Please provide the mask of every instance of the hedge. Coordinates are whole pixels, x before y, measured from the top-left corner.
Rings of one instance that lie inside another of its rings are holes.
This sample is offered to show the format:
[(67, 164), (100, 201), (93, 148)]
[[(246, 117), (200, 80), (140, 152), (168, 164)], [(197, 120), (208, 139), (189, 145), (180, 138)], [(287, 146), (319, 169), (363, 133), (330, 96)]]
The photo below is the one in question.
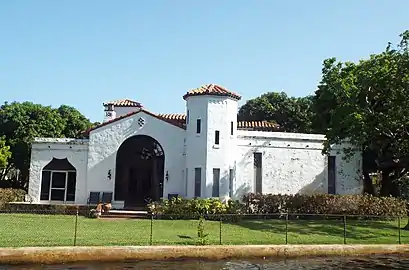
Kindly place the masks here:
[(29, 213), (33, 214), (56, 215), (76, 215), (78, 209), (78, 214), (82, 216), (89, 216), (90, 207), (86, 205), (75, 205), (65, 204), (67, 205), (61, 204), (21, 204), (7, 203), (2, 207), (2, 212), (11, 213)]
[(276, 214), (283, 213), (298, 214), (321, 215), (337, 215), (360, 216), (371, 216), (388, 217), (407, 216), (406, 201), (393, 197), (377, 197), (369, 195), (334, 195), (326, 194), (304, 195), (297, 194), (293, 195), (254, 194), (254, 192), (243, 196), (243, 201), (246, 205), (247, 214)]
[(389, 197), (376, 197), (369, 195), (331, 195), (327, 194), (305, 195), (289, 195), (255, 194), (251, 193), (244, 196), (242, 202), (236, 201), (230, 201), (226, 203), (221, 202), (219, 198), (203, 199), (185, 199), (179, 197), (152, 203), (148, 205), (150, 212), (159, 218), (169, 218), (176, 219), (197, 218), (201, 216), (207, 216), (207, 219), (236, 215), (258, 218), (263, 215), (265, 218), (282, 218), (284, 214), (289, 214), (293, 217), (302, 218), (319, 218), (318, 215), (327, 216), (342, 216), (381, 217), (389, 217), (406, 216), (406, 202), (400, 199)]
[(18, 202), (24, 202), (25, 196), (27, 194), (25, 190), (8, 188), (2, 189), (0, 187), (0, 211), (10, 213), (22, 213), (45, 214), (67, 214), (71, 215), (76, 214), (78, 209), (80, 215), (86, 215), (89, 211), (89, 207), (85, 206), (67, 205), (40, 204), (20, 203)]
[(1, 189), (0, 187), (0, 209), (3, 209), (7, 203), (12, 202), (23, 202), (25, 198), (26, 192), (25, 190), (8, 188)]
[(169, 200), (164, 200), (157, 202), (153, 202), (148, 205), (149, 211), (158, 218), (186, 219), (191, 218), (197, 218), (202, 216), (206, 216), (210, 219), (221, 215), (236, 214), (245, 214), (245, 205), (237, 201), (230, 200), (226, 203), (222, 202), (219, 198), (199, 199), (200, 198), (190, 199), (186, 199), (179, 197), (175, 197)]

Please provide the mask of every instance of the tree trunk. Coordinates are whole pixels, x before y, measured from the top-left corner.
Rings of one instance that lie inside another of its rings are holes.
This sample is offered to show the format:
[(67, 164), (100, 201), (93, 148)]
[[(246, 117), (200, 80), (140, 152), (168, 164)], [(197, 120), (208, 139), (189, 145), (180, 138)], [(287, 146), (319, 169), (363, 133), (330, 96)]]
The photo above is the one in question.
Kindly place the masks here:
[(375, 195), (375, 193), (371, 177), (370, 178), (369, 172), (363, 172), (364, 180), (363, 182), (364, 186), (364, 193), (372, 195)]
[(395, 179), (391, 178), (390, 174), (392, 171), (393, 170), (389, 168), (387, 169), (383, 169), (382, 172), (381, 188), (380, 192), (380, 196), (389, 196), (398, 197), (399, 195), (399, 188), (397, 184), (394, 180)]

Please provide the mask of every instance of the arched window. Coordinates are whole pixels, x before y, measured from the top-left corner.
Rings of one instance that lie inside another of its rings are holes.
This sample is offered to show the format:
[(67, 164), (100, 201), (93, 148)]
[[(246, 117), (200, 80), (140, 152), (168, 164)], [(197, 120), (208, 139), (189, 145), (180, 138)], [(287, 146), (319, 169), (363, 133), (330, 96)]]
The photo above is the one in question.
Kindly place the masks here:
[(76, 168), (66, 159), (59, 159), (53, 158), (51, 162), (49, 163), (43, 168), (42, 175), (41, 191), (40, 200), (47, 201), (71, 202), (75, 201), (76, 177)]

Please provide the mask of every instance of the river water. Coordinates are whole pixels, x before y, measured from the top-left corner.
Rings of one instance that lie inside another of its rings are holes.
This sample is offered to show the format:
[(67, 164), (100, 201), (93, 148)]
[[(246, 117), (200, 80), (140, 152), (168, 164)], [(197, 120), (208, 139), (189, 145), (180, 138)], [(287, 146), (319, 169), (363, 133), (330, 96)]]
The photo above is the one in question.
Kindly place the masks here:
[(106, 263), (89, 263), (77, 264), (37, 266), (0, 266), (0, 270), (37, 270), (41, 269), (48, 270), (116, 270), (124, 269), (175, 270), (225, 270), (234, 269), (243, 270), (292, 269), (296, 270), (301, 269), (305, 270), (332, 269), (357, 269), (409, 269), (409, 256), (404, 257), (392, 256), (375, 256), (373, 257), (345, 257), (298, 259), (280, 260), (243, 260), (221, 261), (160, 261), (154, 262), (150, 261), (140, 262), (129, 262), (108, 264)]

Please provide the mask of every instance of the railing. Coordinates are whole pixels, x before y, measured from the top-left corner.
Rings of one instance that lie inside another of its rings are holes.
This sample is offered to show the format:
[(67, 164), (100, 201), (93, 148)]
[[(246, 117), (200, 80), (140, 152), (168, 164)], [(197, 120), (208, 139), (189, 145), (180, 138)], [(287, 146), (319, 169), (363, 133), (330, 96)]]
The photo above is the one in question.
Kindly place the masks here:
[(60, 213), (53, 211), (40, 211), (10, 212), (2, 211), (0, 215), (0, 247), (41, 246), (91, 246), (130, 245), (203, 245), (274, 244), (396, 244), (409, 243), (409, 231), (401, 229), (408, 223), (407, 217), (384, 217), (368, 216), (293, 214), (288, 213), (273, 215), (207, 215), (202, 218), (175, 215), (169, 216), (150, 216), (144, 219), (130, 219), (108, 218), (101, 219), (84, 217), (75, 211)]

